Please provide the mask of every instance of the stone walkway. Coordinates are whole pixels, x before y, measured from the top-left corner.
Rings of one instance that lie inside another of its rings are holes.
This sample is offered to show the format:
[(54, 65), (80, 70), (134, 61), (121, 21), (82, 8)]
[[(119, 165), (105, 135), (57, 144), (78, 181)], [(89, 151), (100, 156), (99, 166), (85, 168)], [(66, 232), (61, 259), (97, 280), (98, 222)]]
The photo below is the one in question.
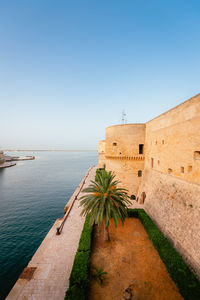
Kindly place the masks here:
[[(68, 281), (71, 271), (75, 254), (77, 249), (85, 218), (81, 217), (80, 214), (82, 208), (79, 207), (79, 201), (75, 200), (73, 207), (66, 220), (62, 231), (60, 235), (56, 235), (56, 229), (61, 223), (63, 219), (59, 219), (58, 218), (38, 249), (30, 262), (23, 272), (6, 299), (11, 300), (54, 300), (63, 300), (68, 286)], [(96, 167), (93, 167), (90, 171), (88, 177), (83, 179), (79, 186), (71, 197), (70, 201), (73, 201), (85, 179), (84, 188), (89, 185), (90, 181), (94, 179)], [(81, 196), (81, 192), (78, 198), (78, 200)]]

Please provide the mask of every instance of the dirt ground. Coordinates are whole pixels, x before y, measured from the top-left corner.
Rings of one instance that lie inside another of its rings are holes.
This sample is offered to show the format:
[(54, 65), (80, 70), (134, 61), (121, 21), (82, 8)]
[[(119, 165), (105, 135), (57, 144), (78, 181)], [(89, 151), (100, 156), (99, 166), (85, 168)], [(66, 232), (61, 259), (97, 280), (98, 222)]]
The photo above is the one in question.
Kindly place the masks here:
[(91, 282), (89, 294), (89, 300), (110, 300), (112, 299), (119, 300), (176, 300), (183, 299), (179, 293), (177, 287), (170, 277), (166, 269), (152, 243), (149, 239), (145, 230), (139, 219), (135, 218), (126, 219), (124, 226), (120, 224), (116, 229), (111, 221), (110, 232), (111, 242), (103, 242), (103, 228), (96, 227), (94, 233), (93, 245), (91, 261), (91, 266), (104, 267), (104, 271), (108, 273), (105, 277), (104, 285), (102, 287), (96, 279), (91, 279)]

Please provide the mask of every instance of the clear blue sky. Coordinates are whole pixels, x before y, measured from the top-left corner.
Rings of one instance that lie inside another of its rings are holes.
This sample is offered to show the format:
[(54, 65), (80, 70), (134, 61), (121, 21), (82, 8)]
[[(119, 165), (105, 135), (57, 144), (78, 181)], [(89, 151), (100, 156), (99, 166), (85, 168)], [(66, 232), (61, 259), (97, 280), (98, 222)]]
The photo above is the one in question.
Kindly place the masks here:
[(105, 127), (120, 123), (122, 109), (126, 110), (128, 123), (145, 122), (200, 92), (200, 0), (187, 0), (162, 0), (136, 0), (90, 1), (62, 0), (49, 1), (39, 0), (14, 0), (0, 0), (0, 148), (62, 149), (97, 149), (97, 141), (104, 138)]

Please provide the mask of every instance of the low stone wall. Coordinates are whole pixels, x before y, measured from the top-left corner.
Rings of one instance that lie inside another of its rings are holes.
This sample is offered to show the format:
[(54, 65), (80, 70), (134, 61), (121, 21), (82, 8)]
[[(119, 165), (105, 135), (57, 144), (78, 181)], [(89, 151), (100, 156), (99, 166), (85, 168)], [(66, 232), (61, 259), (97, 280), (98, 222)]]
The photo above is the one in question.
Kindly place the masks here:
[(95, 167), (91, 167), (86, 174), (76, 189), (72, 195), (70, 199), (67, 203), (64, 208), (64, 213), (67, 213), (73, 205), (74, 202), (77, 198), (79, 194), (83, 188), (83, 187), (88, 176), (92, 168), (93, 168)]
[(144, 204), (144, 208), (168, 239), (172, 242), (174, 246), (197, 275), (200, 279), (200, 185), (189, 183), (174, 176), (164, 174), (155, 170), (147, 169), (146, 168), (142, 184), (139, 191), (140, 200), (144, 191), (146, 195)]

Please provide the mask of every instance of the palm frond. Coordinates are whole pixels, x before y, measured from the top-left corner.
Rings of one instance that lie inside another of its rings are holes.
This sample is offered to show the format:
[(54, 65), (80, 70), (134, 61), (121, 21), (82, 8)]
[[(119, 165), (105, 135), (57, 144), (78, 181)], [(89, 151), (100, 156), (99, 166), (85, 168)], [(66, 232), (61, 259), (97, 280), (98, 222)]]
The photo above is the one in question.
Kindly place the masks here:
[(127, 216), (127, 205), (131, 204), (130, 200), (129, 202), (130, 197), (129, 197), (126, 189), (117, 187), (120, 183), (120, 181), (115, 179), (115, 174), (110, 171), (109, 172), (103, 169), (103, 170), (97, 172), (95, 177), (95, 181), (91, 181), (90, 185), (86, 188), (82, 190), (83, 195), (79, 198), (80, 202), (80, 206), (83, 206), (83, 209), (80, 215), (84, 215), (91, 214), (90, 221), (91, 225), (96, 224), (100, 225), (104, 219), (105, 222), (105, 226), (108, 227), (110, 223), (110, 219), (113, 218), (115, 226), (119, 223), (124, 221)]

